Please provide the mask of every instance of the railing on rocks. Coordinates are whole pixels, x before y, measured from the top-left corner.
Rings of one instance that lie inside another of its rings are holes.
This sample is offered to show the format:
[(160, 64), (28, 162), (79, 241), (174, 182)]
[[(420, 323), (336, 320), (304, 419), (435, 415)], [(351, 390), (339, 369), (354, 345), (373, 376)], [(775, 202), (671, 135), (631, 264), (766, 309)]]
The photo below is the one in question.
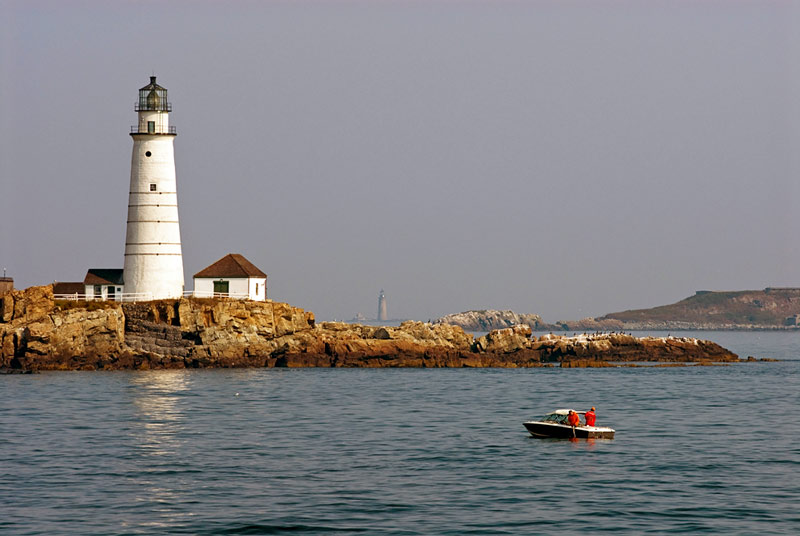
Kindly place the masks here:
[(58, 300), (81, 301), (87, 301), (87, 298), (85, 294), (71, 293), (73, 294), (53, 294), (54, 299)]
[(205, 298), (224, 298), (245, 299), (249, 299), (249, 294), (246, 293), (224, 292), (201, 291), (195, 290), (193, 291), (186, 291), (183, 293), (183, 297)]
[[(105, 301), (128, 302), (151, 301), (154, 299), (151, 293), (117, 293), (112, 296), (107, 297), (77, 293), (72, 293), (68, 294), (53, 294), (55, 300), (80, 301)], [(198, 291), (183, 291), (182, 297), (207, 298), (219, 298), (250, 299), (249, 293), (242, 293), (228, 292), (228, 293), (205, 291)]]
[(69, 294), (54, 294), (53, 297), (57, 300), (80, 301), (105, 301), (128, 302), (151, 301), (153, 298), (151, 293), (117, 293), (112, 296), (103, 297), (101, 294), (100, 296), (74, 293)]

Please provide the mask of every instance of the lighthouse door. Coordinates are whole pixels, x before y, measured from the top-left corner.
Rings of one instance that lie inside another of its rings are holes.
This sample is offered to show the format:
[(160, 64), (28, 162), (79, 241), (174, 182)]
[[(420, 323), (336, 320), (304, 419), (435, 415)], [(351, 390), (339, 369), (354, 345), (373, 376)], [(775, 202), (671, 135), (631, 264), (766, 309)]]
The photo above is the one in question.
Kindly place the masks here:
[(214, 289), (213, 287), (214, 296), (221, 296), (225, 297), (228, 296), (229, 290), (229, 281), (214, 281), (213, 283)]

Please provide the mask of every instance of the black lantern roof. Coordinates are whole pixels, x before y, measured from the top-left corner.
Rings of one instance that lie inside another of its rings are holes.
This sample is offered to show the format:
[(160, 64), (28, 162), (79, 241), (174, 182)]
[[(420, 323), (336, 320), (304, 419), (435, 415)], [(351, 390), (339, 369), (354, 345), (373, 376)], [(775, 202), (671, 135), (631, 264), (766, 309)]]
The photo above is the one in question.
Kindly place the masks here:
[(135, 111), (164, 111), (169, 112), (173, 109), (167, 99), (167, 89), (161, 86), (156, 83), (156, 76), (150, 76), (150, 83), (139, 90), (139, 99), (135, 107)]

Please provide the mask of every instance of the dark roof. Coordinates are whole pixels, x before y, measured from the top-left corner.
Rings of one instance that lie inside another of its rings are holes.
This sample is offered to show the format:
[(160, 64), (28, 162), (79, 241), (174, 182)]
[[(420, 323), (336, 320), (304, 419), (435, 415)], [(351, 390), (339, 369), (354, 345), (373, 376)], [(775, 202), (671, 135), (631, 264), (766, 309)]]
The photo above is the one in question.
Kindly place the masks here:
[(194, 275), (194, 278), (245, 277), (254, 277), (265, 278), (268, 276), (255, 266), (243, 256), (239, 254), (229, 254)]
[(89, 269), (84, 280), (84, 284), (99, 285), (123, 285), (123, 269)]
[(140, 91), (155, 90), (163, 90), (167, 89), (163, 87), (156, 83), (156, 76), (150, 76), (150, 83), (144, 87), (140, 88)]
[(85, 290), (85, 283), (81, 282), (53, 282), (53, 293), (58, 295), (59, 294), (84, 294)]

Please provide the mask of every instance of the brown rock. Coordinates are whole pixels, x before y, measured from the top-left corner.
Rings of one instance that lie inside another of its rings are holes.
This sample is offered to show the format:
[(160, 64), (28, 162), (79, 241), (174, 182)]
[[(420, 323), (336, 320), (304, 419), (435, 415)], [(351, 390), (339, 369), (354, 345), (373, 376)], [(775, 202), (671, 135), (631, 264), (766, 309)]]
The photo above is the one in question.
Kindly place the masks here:
[(50, 313), (54, 307), (52, 284), (47, 286), (31, 287), (24, 290), (13, 290), (0, 297), (2, 304), (0, 308), (0, 321), (4, 323), (12, 323), (17, 319), (33, 319), (40, 318)]
[(526, 325), (520, 325), (509, 328), (495, 330), (477, 339), (474, 346), (478, 352), (503, 353), (509, 353), (514, 352), (531, 347), (531, 328)]
[(37, 287), (13, 293), (11, 301), (3, 300), (2, 312), (10, 320), (0, 324), (0, 367), (34, 370), (51, 369), (139, 369), (201, 367), (498, 367), (573, 366), (607, 366), (610, 361), (716, 362), (737, 360), (735, 355), (711, 342), (679, 338), (638, 338), (619, 334), (570, 337), (547, 335), (532, 341), (529, 326), (517, 326), (493, 331), (476, 340), (457, 326), (409, 321), (395, 327), (378, 327), (332, 322), (315, 323), (313, 314), (284, 303), (239, 301), (234, 299), (170, 300), (121, 305), (113, 302), (75, 302), (54, 304), (49, 287)]

